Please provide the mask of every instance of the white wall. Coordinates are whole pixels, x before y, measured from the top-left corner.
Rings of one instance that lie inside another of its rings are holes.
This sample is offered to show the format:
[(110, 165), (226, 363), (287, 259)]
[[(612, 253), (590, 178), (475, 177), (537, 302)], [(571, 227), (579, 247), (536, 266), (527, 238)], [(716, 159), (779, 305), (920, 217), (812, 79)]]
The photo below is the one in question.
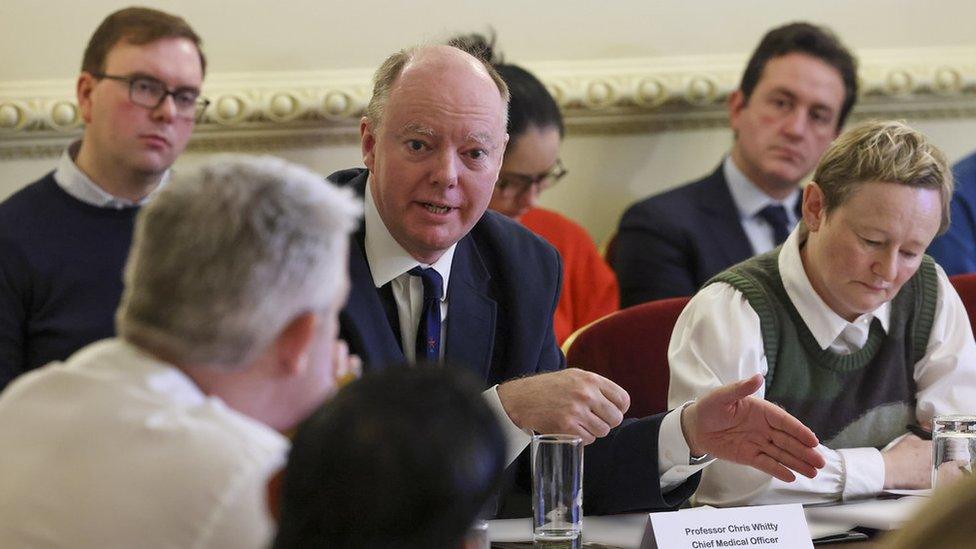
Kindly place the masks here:
[[(595, 59), (747, 52), (756, 44), (760, 35), (771, 26), (802, 18), (831, 26), (854, 49), (915, 48), (972, 43), (976, 4), (969, 0), (738, 0), (490, 0), (355, 0), (291, 0), (282, 3), (263, 0), (150, 0), (137, 3), (171, 11), (185, 17), (203, 35), (214, 72), (375, 67), (390, 51), (424, 39), (438, 40), (456, 31), (495, 26), (511, 59), (518, 62)], [(4, 53), (0, 79), (41, 79), (73, 76), (79, 64), (83, 46), (99, 21), (109, 12), (127, 3), (104, 0), (6, 0), (0, 8), (0, 50)]]
[[(786, 0), (725, 1), (721, 0), (675, 1), (496, 0), (492, 1), (438, 0), (341, 2), (304, 0), (276, 3), (258, 0), (144, 2), (185, 16), (204, 38), (209, 62), (209, 83), (231, 74), (256, 76), (287, 71), (294, 76), (322, 71), (361, 80), (392, 50), (423, 40), (441, 40), (454, 32), (496, 28), (506, 59), (545, 72), (585, 65), (590, 73), (608, 72), (615, 79), (622, 60), (640, 59), (643, 67), (659, 63), (672, 71), (692, 71), (721, 57), (733, 67), (726, 74), (737, 75), (740, 64), (767, 28), (791, 20), (806, 19), (831, 26), (857, 53), (895, 49), (919, 52), (928, 70), (939, 64), (939, 51), (976, 46), (971, 23), (976, 20), (976, 3), (969, 0), (912, 1), (880, 0), (798, 2)], [(730, 141), (729, 131), (713, 122), (697, 129), (687, 122), (665, 130), (627, 126), (627, 109), (602, 131), (571, 123), (561, 154), (571, 174), (544, 197), (544, 203), (581, 221), (599, 242), (611, 232), (622, 209), (634, 200), (713, 170)], [(82, 50), (92, 30), (106, 14), (124, 4), (102, 0), (68, 1), (5, 0), (0, 6), (0, 101), (25, 89), (62, 89), (69, 98)], [(976, 146), (976, 85), (966, 80), (956, 94), (965, 107), (956, 114), (923, 110), (924, 119), (909, 119), (955, 159)], [(346, 130), (344, 141), (285, 142), (249, 148), (262, 149), (306, 164), (323, 173), (361, 163), (358, 148)], [(48, 171), (55, 161), (49, 151), (31, 156), (21, 151), (0, 156), (0, 198)], [(0, 130), (0, 144), (31, 136), (29, 131)], [(191, 165), (209, 153), (198, 149), (185, 154), (176, 167)], [(925, 84), (914, 84), (916, 90), (926, 91)], [(962, 68), (972, 71), (975, 60)], [(883, 83), (886, 75), (873, 76)]]

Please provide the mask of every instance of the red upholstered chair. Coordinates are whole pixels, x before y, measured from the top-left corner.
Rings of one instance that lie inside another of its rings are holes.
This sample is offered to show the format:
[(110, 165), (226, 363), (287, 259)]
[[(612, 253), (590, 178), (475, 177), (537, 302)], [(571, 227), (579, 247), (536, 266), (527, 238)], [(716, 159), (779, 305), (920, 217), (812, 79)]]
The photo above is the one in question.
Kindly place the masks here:
[(950, 281), (959, 295), (968, 313), (971, 325), (976, 333), (976, 273), (970, 273), (956, 275), (949, 277)]
[(668, 346), (675, 322), (690, 298), (682, 297), (654, 301), (634, 306), (608, 315), (580, 329), (568, 338), (562, 347), (569, 365), (598, 373), (614, 381), (628, 392), (631, 398), (631, 406), (625, 417), (641, 417), (666, 411), (669, 376), (667, 353)]

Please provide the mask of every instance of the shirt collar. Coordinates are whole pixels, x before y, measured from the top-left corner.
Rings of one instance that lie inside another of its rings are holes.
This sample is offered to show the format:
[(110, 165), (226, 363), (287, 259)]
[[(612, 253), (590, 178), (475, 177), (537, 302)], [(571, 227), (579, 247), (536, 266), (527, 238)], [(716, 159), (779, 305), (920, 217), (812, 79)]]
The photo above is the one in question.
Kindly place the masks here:
[(133, 344), (121, 339), (115, 339), (121, 347), (121, 355), (136, 374), (141, 367), (144, 371), (143, 377), (147, 390), (165, 396), (174, 403), (189, 406), (201, 405), (206, 401), (207, 397), (193, 379), (179, 368), (154, 356)]
[(170, 171), (166, 171), (154, 189), (144, 198), (136, 202), (123, 198), (117, 197), (107, 192), (90, 179), (75, 163), (75, 159), (80, 148), (81, 141), (76, 141), (69, 146), (61, 156), (53, 177), (57, 183), (66, 193), (84, 203), (102, 208), (120, 209), (145, 205), (165, 186), (169, 179)]
[(778, 260), (778, 265), (786, 292), (804, 322), (810, 330), (821, 349), (827, 349), (847, 327), (856, 324), (870, 324), (874, 317), (878, 319), (884, 331), (888, 332), (890, 316), (890, 302), (886, 302), (873, 311), (863, 314), (852, 322), (847, 321), (832, 310), (815, 291), (804, 269), (800, 253), (800, 231), (797, 227), (783, 244)]
[(453, 259), (456, 248), (456, 243), (443, 253), (439, 259), (430, 265), (420, 263), (407, 252), (393, 237), (380, 216), (373, 200), (370, 187), (372, 176), (370, 173), (367, 180), (364, 197), (365, 251), (375, 287), (379, 288), (417, 266), (434, 268), (441, 276), (443, 281), (443, 294), (446, 298)]
[(780, 201), (775, 200), (766, 194), (747, 178), (735, 164), (732, 158), (729, 154), (723, 162), (723, 174), (727, 183), (734, 202), (738, 209), (741, 219), (753, 218), (761, 210), (768, 205), (775, 204), (784, 206), (791, 224), (796, 222), (796, 207), (802, 193), (798, 188), (788, 197), (784, 200)]
[[(121, 370), (130, 379), (133, 386), (141, 386), (147, 391), (175, 406), (193, 408), (204, 406), (216, 407), (245, 421), (252, 426), (251, 436), (257, 437), (262, 432), (264, 439), (255, 439), (253, 443), (272, 444), (288, 444), (288, 440), (275, 430), (261, 421), (231, 407), (218, 395), (208, 394), (182, 369), (155, 356), (136, 345), (119, 338), (112, 338), (90, 345), (77, 353), (88, 353), (92, 360), (103, 367), (110, 367), (114, 364), (124, 366)], [(167, 408), (152, 417), (166, 417), (173, 408)], [(102, 357), (91, 353), (103, 353)], [(84, 367), (85, 363), (78, 363)]]

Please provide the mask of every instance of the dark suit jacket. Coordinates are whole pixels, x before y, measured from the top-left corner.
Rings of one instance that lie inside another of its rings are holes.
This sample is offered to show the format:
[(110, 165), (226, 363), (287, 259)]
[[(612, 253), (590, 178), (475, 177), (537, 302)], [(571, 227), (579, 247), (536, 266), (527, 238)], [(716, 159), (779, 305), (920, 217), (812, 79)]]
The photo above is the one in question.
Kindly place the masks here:
[(617, 232), (613, 265), (620, 285), (622, 308), (662, 298), (693, 295), (712, 276), (755, 254), (739, 219), (739, 214), (720, 166), (711, 175), (633, 204), (623, 215)]
[[(468, 368), (485, 381), (486, 387), (518, 377), (565, 368), (565, 360), (555, 341), (552, 320), (562, 276), (557, 252), (548, 244), (514, 221), (489, 210), (458, 244), (453, 259), (448, 295), (449, 306), (445, 353), (445, 363)], [(586, 513), (599, 514), (675, 507), (689, 497), (697, 485), (697, 477), (665, 495), (660, 494), (657, 459), (657, 441), (662, 415), (630, 421), (586, 449), (584, 485)], [(341, 317), (341, 335), (366, 364), (368, 370), (404, 364), (405, 360), (385, 306), (373, 282), (363, 246), (364, 230), (362, 226), (350, 241), (351, 294)], [(332, 174), (329, 179), (363, 194), (368, 171), (354, 168)], [(528, 516), (527, 498), (515, 496), (503, 504), (503, 514)], [(527, 450), (514, 465), (520, 469), (515, 492), (529, 490)]]

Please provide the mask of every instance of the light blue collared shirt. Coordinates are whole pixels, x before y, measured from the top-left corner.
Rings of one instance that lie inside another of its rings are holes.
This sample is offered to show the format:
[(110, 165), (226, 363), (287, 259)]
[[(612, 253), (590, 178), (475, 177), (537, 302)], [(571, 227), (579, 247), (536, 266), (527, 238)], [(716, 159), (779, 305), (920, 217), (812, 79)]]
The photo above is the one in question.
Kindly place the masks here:
[(136, 202), (110, 194), (99, 186), (77, 167), (75, 160), (82, 141), (76, 141), (69, 146), (60, 157), (59, 162), (53, 176), (58, 186), (71, 196), (87, 204), (102, 208), (121, 209), (145, 205), (168, 182), (170, 174), (169, 169), (165, 172), (156, 187), (144, 198)]
[(756, 255), (772, 250), (776, 245), (772, 226), (757, 214), (768, 205), (782, 205), (786, 211), (788, 222), (788, 230), (792, 231), (798, 221), (796, 213), (796, 207), (802, 195), (801, 191), (797, 189), (783, 201), (778, 201), (770, 197), (761, 190), (742, 173), (729, 155), (725, 159), (723, 163), (723, 174), (728, 184), (730, 192), (738, 210), (740, 222)]

